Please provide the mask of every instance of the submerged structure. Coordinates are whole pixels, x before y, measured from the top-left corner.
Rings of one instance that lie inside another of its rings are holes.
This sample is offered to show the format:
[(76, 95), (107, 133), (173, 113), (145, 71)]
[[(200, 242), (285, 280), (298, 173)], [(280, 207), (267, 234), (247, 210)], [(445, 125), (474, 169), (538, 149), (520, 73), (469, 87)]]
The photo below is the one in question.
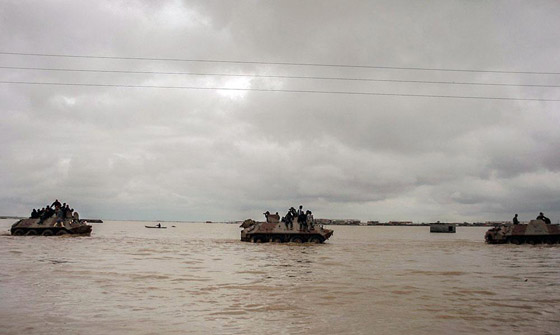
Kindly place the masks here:
[(80, 220), (76, 217), (73, 217), (61, 219), (56, 217), (50, 217), (45, 219), (37, 218), (32, 218), (22, 219), (13, 224), (10, 231), (13, 236), (31, 236), (40, 235), (44, 236), (63, 235), (74, 235), (89, 236), (92, 230), (92, 226), (87, 224), (86, 221)]
[(251, 219), (245, 220), (240, 227), (244, 228), (241, 232), (241, 241), (258, 243), (271, 242), (282, 243), (286, 242), (301, 243), (309, 242), (312, 243), (322, 243), (333, 235), (333, 230), (323, 228), (322, 224), (317, 224), (312, 218), (308, 218), (305, 222), (299, 222), (297, 216), (289, 219), (284, 218), (281, 222), (279, 214), (269, 214), (265, 212), (266, 222), (258, 222)]
[(452, 223), (442, 223), (438, 222), (430, 224), (430, 232), (433, 233), (456, 233), (456, 225)]
[(485, 241), (490, 244), (500, 244), (504, 243), (521, 244), (527, 243), (530, 244), (538, 244), (542, 243), (551, 244), (555, 244), (560, 242), (560, 226), (558, 225), (547, 224), (541, 220), (532, 220), (527, 224), (505, 224), (494, 227), (488, 230), (485, 235)]

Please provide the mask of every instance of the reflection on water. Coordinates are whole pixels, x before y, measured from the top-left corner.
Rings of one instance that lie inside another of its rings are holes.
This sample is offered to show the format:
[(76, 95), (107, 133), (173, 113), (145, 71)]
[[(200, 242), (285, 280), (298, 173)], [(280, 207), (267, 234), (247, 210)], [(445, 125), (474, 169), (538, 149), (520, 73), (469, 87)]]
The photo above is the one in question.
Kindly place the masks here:
[[(558, 334), (560, 329), (560, 246), (490, 245), (483, 243), (484, 228), (458, 228), (457, 234), (430, 234), (428, 227), (335, 227), (335, 235), (323, 245), (255, 244), (239, 242), (239, 228), (233, 225), (178, 223), (166, 230), (144, 229), (145, 222), (109, 222), (95, 225), (92, 237), (12, 237), (5, 233), (0, 235), (1, 266), (0, 275), (0, 329), (7, 334), (48, 334), (81, 333), (110, 334), (205, 334), (209, 333), (292, 334), (440, 334), (521, 333)], [(0, 227), (4, 233), (14, 221), (2, 220)]]

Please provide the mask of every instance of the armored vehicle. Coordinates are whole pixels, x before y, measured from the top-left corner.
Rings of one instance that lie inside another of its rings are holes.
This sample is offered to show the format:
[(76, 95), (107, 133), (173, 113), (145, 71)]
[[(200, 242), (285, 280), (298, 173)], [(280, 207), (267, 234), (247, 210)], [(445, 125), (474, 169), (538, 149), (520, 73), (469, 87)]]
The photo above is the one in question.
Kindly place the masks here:
[(241, 241), (260, 243), (267, 242), (271, 242), (282, 243), (286, 242), (301, 243), (307, 242), (314, 243), (322, 243), (333, 235), (333, 230), (325, 229), (320, 224), (316, 224), (313, 219), (308, 219), (305, 223), (300, 224), (297, 217), (287, 220), (281, 221), (278, 214), (265, 214), (266, 222), (257, 222), (251, 219), (245, 220), (240, 227), (244, 228), (241, 232)]
[(45, 219), (33, 218), (22, 219), (12, 225), (11, 230), (11, 234), (17, 236), (21, 236), (25, 235), (29, 236), (38, 235), (47, 236), (71, 234), (72, 235), (90, 235), (92, 230), (92, 226), (85, 223), (87, 222), (73, 217), (71, 218), (66, 218), (62, 220), (55, 217), (50, 217)]
[(527, 224), (505, 224), (489, 229), (485, 235), (485, 241), (490, 244), (500, 244), (504, 243), (521, 244), (525, 243), (532, 244), (538, 244), (543, 243), (552, 244), (559, 243), (560, 239), (560, 226), (558, 225), (547, 224), (541, 220), (532, 220)]

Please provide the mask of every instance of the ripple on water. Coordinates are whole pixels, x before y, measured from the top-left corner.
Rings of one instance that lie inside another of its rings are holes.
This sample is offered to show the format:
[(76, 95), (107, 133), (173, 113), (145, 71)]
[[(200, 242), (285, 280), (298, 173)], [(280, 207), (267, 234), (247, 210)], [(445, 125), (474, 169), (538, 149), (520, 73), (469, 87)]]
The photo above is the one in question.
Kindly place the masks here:
[[(145, 222), (96, 224), (93, 237), (86, 239), (17, 238), (0, 235), (0, 251), (3, 256), (0, 274), (0, 327), (8, 333), (53, 334), (78, 332), (111, 334), (128, 333), (204, 334), (213, 333), (276, 334), (283, 331), (290, 334), (456, 334), (556, 333), (559, 328), (560, 276), (558, 248), (536, 248), (521, 246), (498, 248), (483, 243), (484, 229), (473, 228), (458, 230), (456, 236), (431, 236), (428, 230), (402, 227), (335, 227), (336, 235), (323, 245), (253, 244), (238, 241), (239, 229), (230, 225), (178, 224), (174, 231), (150, 233), (143, 229)], [(45, 322), (45, 316), (57, 316), (63, 320), (61, 326)], [(17, 317), (26, 314), (26, 320)]]

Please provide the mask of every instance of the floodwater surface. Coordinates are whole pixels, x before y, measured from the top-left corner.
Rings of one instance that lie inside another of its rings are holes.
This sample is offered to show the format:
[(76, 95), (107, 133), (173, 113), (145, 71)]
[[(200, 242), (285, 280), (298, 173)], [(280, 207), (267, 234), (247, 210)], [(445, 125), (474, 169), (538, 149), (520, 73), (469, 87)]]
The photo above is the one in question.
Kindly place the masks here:
[(165, 223), (166, 229), (145, 229), (154, 222), (108, 222), (94, 225), (91, 237), (12, 237), (7, 230), (15, 220), (0, 220), (0, 334), (440, 334), (560, 334), (560, 245), (486, 245), (483, 240), (485, 228), (457, 227), (457, 234), (429, 234), (429, 227), (352, 227), (332, 226), (335, 235), (324, 244), (254, 244), (239, 241), (240, 228), (236, 225), (193, 223)]

